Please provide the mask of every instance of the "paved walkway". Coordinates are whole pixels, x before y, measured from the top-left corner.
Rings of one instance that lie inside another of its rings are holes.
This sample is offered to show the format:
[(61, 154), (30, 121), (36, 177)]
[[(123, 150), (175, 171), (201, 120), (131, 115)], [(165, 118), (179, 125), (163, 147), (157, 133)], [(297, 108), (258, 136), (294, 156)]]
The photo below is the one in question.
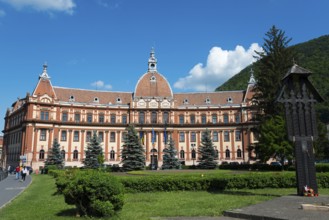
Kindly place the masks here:
[(26, 180), (24, 181), (17, 180), (15, 179), (15, 175), (8, 175), (8, 177), (0, 182), (0, 209), (2, 208), (9, 203), (28, 187), (31, 184), (32, 180), (31, 176), (26, 176)]

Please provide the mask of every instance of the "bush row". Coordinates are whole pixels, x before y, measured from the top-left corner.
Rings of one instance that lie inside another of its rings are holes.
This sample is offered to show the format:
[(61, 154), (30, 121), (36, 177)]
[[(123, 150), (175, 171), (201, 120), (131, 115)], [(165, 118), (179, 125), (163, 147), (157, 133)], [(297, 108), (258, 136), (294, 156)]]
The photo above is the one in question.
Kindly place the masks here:
[[(146, 192), (165, 191), (186, 190), (190, 191), (205, 190), (213, 190), (236, 189), (242, 189), (249, 188), (247, 189), (270, 188), (291, 188), (296, 187), (296, 178), (294, 173), (279, 173), (273, 174), (257, 173), (255, 174), (242, 175), (224, 176), (202, 176), (198, 177), (194, 176), (187, 176), (181, 177), (172, 175), (160, 176), (126, 177), (120, 177), (120, 180), (125, 188), (126, 192)], [(329, 188), (329, 173), (322, 173), (317, 175), (317, 180), (319, 188)]]

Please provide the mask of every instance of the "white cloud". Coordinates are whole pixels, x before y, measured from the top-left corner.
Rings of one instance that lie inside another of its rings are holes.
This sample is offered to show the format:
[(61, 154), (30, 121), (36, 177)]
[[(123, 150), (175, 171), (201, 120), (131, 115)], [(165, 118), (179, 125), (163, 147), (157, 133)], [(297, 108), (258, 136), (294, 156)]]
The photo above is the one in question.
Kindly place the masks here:
[(6, 12), (4, 10), (0, 9), (0, 17), (4, 17), (6, 14)]
[(96, 87), (96, 89), (103, 89), (101, 88), (105, 89), (109, 89), (108, 90), (112, 89), (112, 85), (108, 84), (106, 85), (103, 81), (99, 80), (90, 84), (92, 85), (90, 86)]
[(65, 12), (69, 14), (73, 14), (73, 10), (76, 6), (76, 5), (73, 0), (0, 0), (1, 1), (7, 3), (11, 5), (17, 9), (21, 9), (27, 7), (33, 8), (34, 10), (41, 11), (61, 11)]
[(198, 91), (212, 91), (244, 68), (256, 60), (253, 56), (256, 53), (253, 51), (260, 51), (263, 49), (256, 43), (252, 43), (248, 50), (246, 50), (240, 45), (236, 46), (235, 50), (224, 50), (219, 47), (213, 47), (210, 51), (207, 60), (206, 67), (201, 63), (196, 64), (190, 71), (188, 76), (181, 78), (175, 83), (174, 82), (174, 87), (180, 89), (190, 89)]

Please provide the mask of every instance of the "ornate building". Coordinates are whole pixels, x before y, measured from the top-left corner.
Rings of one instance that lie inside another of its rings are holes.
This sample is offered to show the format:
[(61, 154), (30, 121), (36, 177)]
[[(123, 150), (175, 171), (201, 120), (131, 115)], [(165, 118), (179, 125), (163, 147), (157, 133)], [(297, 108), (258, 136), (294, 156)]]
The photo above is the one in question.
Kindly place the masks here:
[(211, 131), (213, 143), (218, 153), (218, 162), (251, 162), (252, 158), (248, 149), (257, 139), (252, 130), (255, 124), (253, 120), (254, 112), (252, 104), (252, 88), (255, 82), (252, 74), (245, 91), (232, 91), (195, 93), (173, 93), (170, 85), (164, 76), (157, 71), (157, 60), (152, 49), (148, 63), (148, 71), (140, 77), (133, 92), (97, 91), (53, 86), (47, 72), (47, 65), (43, 66), (43, 73), (39, 76), (39, 80), (32, 94), (27, 93), (26, 97), (15, 101), (10, 109), (6, 112), (4, 134), (4, 156), (5, 164), (14, 166), (18, 164), (22, 155), (26, 155), (26, 163), (36, 169), (44, 165), (45, 160), (55, 138), (59, 140), (66, 166), (82, 166), (86, 147), (93, 132), (97, 132), (103, 147), (106, 164), (120, 164), (120, 153), (127, 124), (134, 124), (145, 148), (147, 165), (153, 161), (158, 166), (162, 165), (163, 150), (166, 146), (166, 137), (170, 136), (174, 139), (178, 154), (178, 158), (187, 165), (197, 164), (197, 149), (201, 142), (202, 133), (207, 129)]

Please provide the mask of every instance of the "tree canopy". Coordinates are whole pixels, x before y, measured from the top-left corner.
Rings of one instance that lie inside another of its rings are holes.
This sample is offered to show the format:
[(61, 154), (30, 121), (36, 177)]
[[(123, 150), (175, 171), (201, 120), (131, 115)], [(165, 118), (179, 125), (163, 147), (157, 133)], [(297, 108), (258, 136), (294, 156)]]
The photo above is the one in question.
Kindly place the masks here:
[(198, 159), (199, 165), (198, 163), (199, 168), (204, 169), (215, 169), (217, 165), (217, 161), (215, 161), (216, 156), (216, 152), (211, 138), (211, 134), (209, 130), (208, 129), (202, 134), (201, 144), (198, 149), (198, 153), (199, 155)]
[(45, 162), (45, 164), (46, 166), (53, 165), (57, 167), (59, 169), (63, 169), (64, 167), (64, 158), (62, 156), (60, 148), (60, 144), (58, 142), (57, 138), (55, 138), (53, 143), (52, 147), (49, 152), (48, 157)]
[(175, 169), (179, 168), (180, 164), (179, 160), (177, 157), (177, 151), (175, 147), (175, 143), (171, 136), (169, 140), (169, 146), (163, 150), (164, 153), (163, 158), (163, 162), (162, 169)]
[(96, 169), (103, 166), (104, 161), (103, 150), (97, 135), (96, 132), (94, 132), (92, 137), (90, 140), (90, 141), (87, 146), (87, 150), (85, 152), (85, 158), (83, 162), (85, 166), (85, 168), (94, 169)]

